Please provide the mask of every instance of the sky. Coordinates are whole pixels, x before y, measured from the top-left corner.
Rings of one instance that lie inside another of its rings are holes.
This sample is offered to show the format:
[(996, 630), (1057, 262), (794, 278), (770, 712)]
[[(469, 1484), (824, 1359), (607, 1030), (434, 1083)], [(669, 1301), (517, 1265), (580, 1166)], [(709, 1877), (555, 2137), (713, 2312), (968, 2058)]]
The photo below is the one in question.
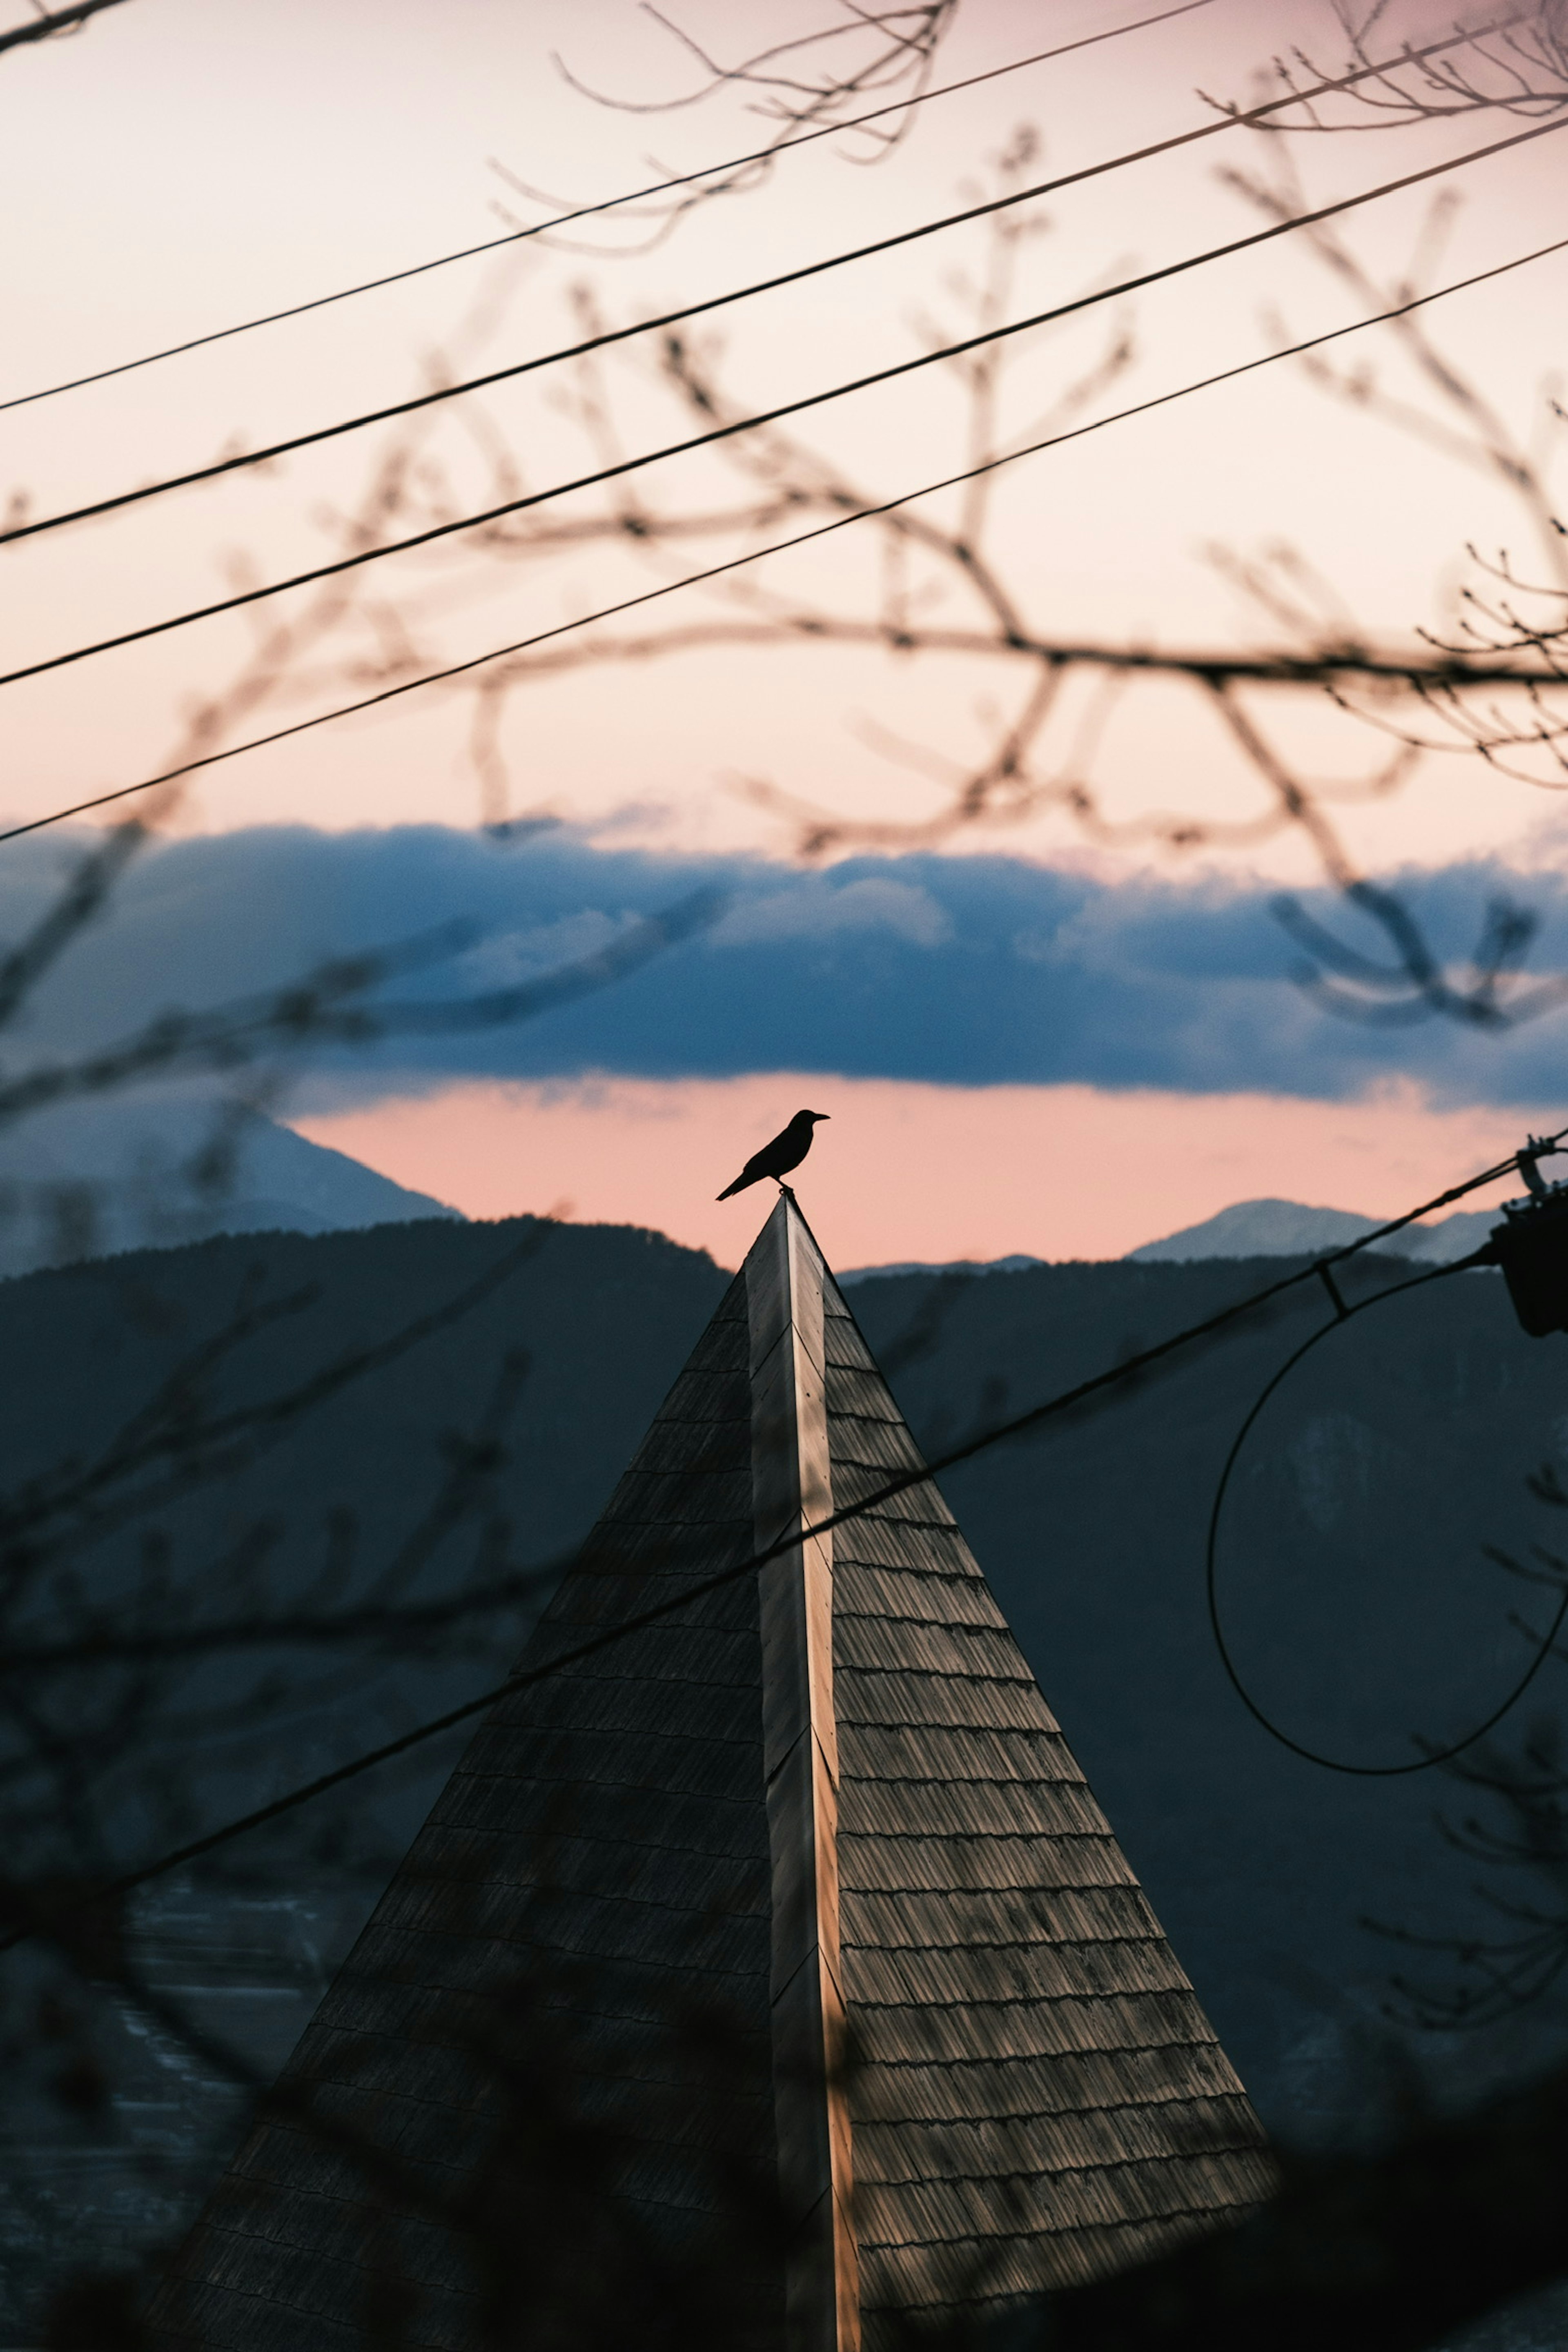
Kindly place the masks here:
[[(831, 1112), (810, 1167), (838, 1259), (1112, 1254), (1259, 1192), (1393, 1211), (1560, 1115), (1558, 1013), (1510, 1032), (1352, 1022), (1308, 991), (1276, 908), (1283, 886), (1365, 948), (1299, 839), (1210, 840), (1179, 859), (1137, 833), (1090, 838), (1060, 809), (927, 844), (913, 833), (1016, 707), (1026, 682), (997, 652), (900, 656), (877, 644), (683, 642), (763, 617), (728, 591), (683, 590), (616, 633), (683, 632), (660, 660), (595, 633), (561, 641), (574, 664), (520, 677), (487, 747), (471, 692), (416, 696), (213, 770), (159, 814), (159, 842), (30, 1012), (23, 1054), (72, 1053), (171, 1003), (196, 1004), (287, 977), (299, 961), (468, 921), (474, 940), (428, 988), (496, 988), (595, 950), (685, 891), (721, 893), (724, 911), (689, 946), (565, 1013), (295, 1073), (286, 1109), (302, 1130), (479, 1215), (549, 1206), (655, 1225), (737, 1259), (750, 1208), (710, 1196), (802, 1099)], [(745, 150), (758, 120), (733, 89), (675, 112), (629, 112), (579, 95), (557, 68), (644, 107), (692, 88), (691, 60), (652, 16), (620, 0), (384, 0), (374, 44), (348, 0), (256, 0), (243, 12), (128, 0), (75, 38), (0, 57), (0, 203), (26, 230), (6, 251), (3, 400), (500, 232), (497, 203), (539, 216), (496, 169), (573, 202)], [(1046, 177), (1192, 127), (1293, 41), (1332, 68), (1338, 37), (1321, 0), (1212, 0), (1179, 18), (929, 103), (874, 170), (845, 136), (784, 159), (762, 188), (703, 206), (665, 239), (595, 226), (590, 252), (515, 248), (5, 415), (1, 488), (46, 513), (407, 395), (442, 368), (466, 373), (554, 349), (584, 310), (629, 321), (936, 216), (995, 185), (994, 159), (1030, 122)], [(1446, 620), (1471, 545), (1539, 558), (1517, 499), (1456, 437), (1462, 423), (1375, 334), (1353, 339), (1415, 420), (1403, 431), (1280, 364), (1024, 462), (997, 476), (983, 547), (1030, 629), (1074, 644), (1215, 647), (1279, 641), (1214, 557), (1289, 545), (1357, 625), (1397, 642)], [(256, 659), (257, 615), (228, 615), (9, 688), (0, 809), (14, 823), (156, 771), (215, 702), (228, 741), (585, 614), (741, 544), (697, 528), (661, 542), (595, 532), (604, 492), (540, 509), (541, 524), (371, 566), (353, 612), (312, 636), (309, 590), (259, 609), (302, 634), (277, 676)], [(322, 561), (385, 456), (385, 428), (5, 551), (8, 667)], [(1303, 335), (1357, 315), (1344, 286), (1288, 238), (1021, 341), (997, 396), (1004, 435), (1047, 416), (1084, 422), (1269, 349), (1273, 313)], [(1552, 796), (1447, 754), (1342, 818), (1365, 871), (1397, 876), (1460, 955), (1500, 894), (1542, 917), (1536, 967), (1561, 963), (1562, 815)], [(770, 406), (962, 332), (986, 244), (971, 227), (744, 305), (693, 332), (736, 399)], [(553, 371), (436, 413), (415, 453), (401, 528), (570, 478), (608, 448), (649, 449), (692, 429), (652, 371), (647, 338), (587, 380)], [(1259, 218), (1217, 172), (1266, 160), (1235, 132), (1053, 195), (1018, 253), (1015, 309), (1029, 311), (1244, 233)], [(1047, 770), (1091, 772), (1117, 821), (1173, 808), (1221, 825), (1257, 814), (1259, 787), (1192, 688), (1145, 687), (1100, 709), (1092, 679), (1069, 678), (1043, 740)], [(837, 475), (884, 497), (956, 470), (971, 446), (963, 385), (951, 365), (834, 404), (792, 428)], [(1568, 255), (1434, 306), (1432, 330), (1514, 435), (1537, 433), (1559, 350)], [(1436, 281), (1494, 267), (1563, 231), (1563, 153), (1550, 137), (1458, 173)], [(1147, 13), (1106, 0), (963, 0), (935, 78), (960, 79)], [(1507, 135), (1513, 119), (1294, 141), (1304, 194), (1320, 204)], [(752, 572), (756, 593), (866, 621), (885, 583), (881, 545), (865, 526)], [(1296, 698), (1268, 707), (1292, 757), (1345, 786), (1384, 755), (1371, 730)], [(647, 513), (701, 516), (756, 494), (757, 478), (711, 452), (637, 477)], [(831, 5), (715, 5), (673, 21), (723, 53), (833, 21)], [(83, 845), (79, 832), (0, 847), (0, 912), (14, 937)], [(1383, 277), (1405, 270), (1428, 198), (1406, 190), (1353, 215), (1356, 248)], [(883, 828), (812, 864), (779, 795)], [(971, 592), (917, 559), (910, 610), (959, 631), (976, 621)], [(1405, 5), (1390, 37), (1435, 37), (1449, 12)], [(502, 808), (549, 823), (499, 839), (479, 822)], [(1129, 352), (1114, 382), (1091, 380), (1119, 338)]]

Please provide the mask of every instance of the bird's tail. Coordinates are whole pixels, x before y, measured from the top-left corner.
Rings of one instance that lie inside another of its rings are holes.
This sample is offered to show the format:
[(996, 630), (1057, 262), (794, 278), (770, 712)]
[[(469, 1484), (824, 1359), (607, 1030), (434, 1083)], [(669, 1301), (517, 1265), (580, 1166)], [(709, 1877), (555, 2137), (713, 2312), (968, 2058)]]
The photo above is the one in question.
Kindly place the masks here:
[(735, 1194), (758, 1179), (742, 1174), (715, 1198), (721, 1202)]

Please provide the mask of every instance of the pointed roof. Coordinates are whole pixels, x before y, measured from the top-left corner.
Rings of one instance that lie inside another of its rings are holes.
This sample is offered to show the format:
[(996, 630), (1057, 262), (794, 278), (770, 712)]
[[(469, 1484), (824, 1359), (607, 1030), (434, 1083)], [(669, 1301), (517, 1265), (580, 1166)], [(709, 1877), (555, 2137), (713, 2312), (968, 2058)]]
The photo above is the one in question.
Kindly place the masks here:
[[(921, 1458), (793, 1197), (786, 1189), (524, 1654), (531, 1667), (668, 1599), (670, 1613), (502, 1699), (472, 1741), (153, 2301), (152, 2341), (247, 2352), (358, 2347), (390, 2291), (408, 2347), (477, 2347), (521, 2299), (538, 2343), (616, 2344), (633, 2290), (650, 2315), (662, 2293), (725, 2343), (774, 2352), (870, 2352), (902, 2320), (1005, 2307), (1021, 2295), (1106, 2274), (1254, 2206), (1270, 2186), (1258, 2121), (950, 1512), (929, 1479), (819, 1536), (805, 1532)], [(758, 1570), (754, 1555), (800, 1535)]]

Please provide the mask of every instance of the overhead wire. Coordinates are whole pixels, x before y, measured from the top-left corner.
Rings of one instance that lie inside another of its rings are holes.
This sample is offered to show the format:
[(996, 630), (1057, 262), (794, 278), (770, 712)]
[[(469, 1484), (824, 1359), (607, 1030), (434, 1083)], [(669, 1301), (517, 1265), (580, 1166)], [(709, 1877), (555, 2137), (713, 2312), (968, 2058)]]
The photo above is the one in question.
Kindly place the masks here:
[[(812, 543), (861, 521), (889, 514), (918, 499), (972, 481), (1017, 462), (1377, 325), (1389, 322), (1439, 299), (1489, 281), (1568, 248), (1566, 237), (1427, 292), (1380, 313), (1310, 337), (1013, 450), (889, 499), (862, 506), (806, 530), (676, 579), (460, 662), (380, 688), (374, 693), (167, 769), (132, 783), (80, 800), (0, 832), (0, 845), (294, 738), (343, 718), (358, 715), (433, 685), (445, 683), (696, 586), (710, 583), (777, 554)], [(1519, 683), (1534, 682), (1521, 672)]]
[(1269, 1737), (1294, 1755), (1320, 1768), (1351, 1778), (1395, 1779), (1443, 1766), (1476, 1744), (1500, 1723), (1528, 1689), (1556, 1644), (1568, 1616), (1568, 1580), (1564, 1581), (1558, 1607), (1529, 1664), (1505, 1697), (1486, 1717), (1462, 1737), (1440, 1747), (1425, 1746), (1417, 1758), (1389, 1764), (1358, 1764), (1313, 1748), (1289, 1734), (1254, 1697), (1237, 1664), (1224, 1629), (1218, 1600), (1217, 1545), (1222, 1515), (1234, 1472), (1247, 1439), (1268, 1403), (1300, 1362), (1342, 1325), (1374, 1307), (1439, 1280), (1490, 1263), (1485, 1247), (1460, 1259), (1436, 1267), (1347, 1306), (1330, 1284), (1337, 1315), (1308, 1337), (1270, 1377), (1249, 1409), (1226, 1455), (1214, 1496), (1205, 1541), (1205, 1601), (1211, 1631), (1226, 1676), (1245, 1708)]
[[(1421, 1219), (1508, 1175), (1521, 1164), (1516, 1153), (1192, 1325), (1025, 1411), (972, 1434), (917, 1466), (896, 1472), (870, 1492), (649, 1607), (528, 1668), (521, 1668), (468, 1701), (102, 1885), (40, 1908), (40, 1916), (0, 1937), (0, 1954), (52, 1927), (77, 1911), (121, 1898), (152, 1880), (191, 1863), (497, 1706), (500, 1702), (672, 1616), (806, 1543), (832, 1532), (997, 1445), (1043, 1428), (1048, 1421), (1137, 1375), (1356, 1255), (1365, 1253)], [(1533, 1160), (1561, 1150), (1568, 1136), (1567, 1127), (1530, 1142)]]
[[(1181, 0), (1181, 5), (995, 67), (951, 83), (931, 87), (856, 116), (837, 121), (756, 151), (557, 215), (548, 219), (272, 312), (266, 313), (125, 362), (0, 402), (0, 413), (98, 383), (265, 327), (282, 322), (434, 271), (748, 167), (826, 137), (856, 130), (898, 113), (1213, 5), (1213, 0)], [(98, 6), (116, 5), (116, 0), (95, 0)], [(1453, 47), (1453, 38), (1434, 47)]]
[(1301, 214), (1091, 293), (776, 405), (566, 481), (342, 557), (289, 576), (0, 673), (0, 689), (211, 619), (522, 513), (577, 492), (618, 480), (674, 457), (689, 455), (1032, 331), (1259, 246), (1568, 127), (1568, 114)]
[[(1248, 126), (1292, 103), (1313, 99), (1372, 72), (1390, 69), (1387, 62), (1239, 114), (1228, 115), (1187, 132), (1019, 189), (865, 244), (618, 328), (605, 330), (547, 352), (258, 447), (231, 454), (199, 467), (0, 530), (0, 546), (111, 514), (160, 497), (265, 465), (331, 440), (599, 352), (642, 335), (663, 331), (739, 303), (804, 283), (826, 273), (984, 219), (1230, 129)], [(1150, 281), (1138, 279), (1093, 299), (1108, 299)], [(1460, 163), (1494, 152), (1486, 148)]]
[[(1152, 26), (1211, 4), (1211, 0), (1183, 0), (1181, 5), (901, 99), (734, 158), (561, 214), (547, 220), (276, 311), (269, 312), (95, 372), (0, 402), (0, 412), (29, 404), (128, 373), (245, 333), (284, 321), (430, 272), (759, 163), (792, 150), (1098, 44)], [(1300, 102), (1355, 86), (1359, 81), (1466, 45), (1525, 21), (1535, 11), (1524, 8), (1419, 47), (1407, 47), (1393, 58), (1274, 100), (1239, 117), (1249, 123)], [(1123, 160), (1138, 160), (1230, 127), (1237, 117), (1226, 111), (1224, 118)]]

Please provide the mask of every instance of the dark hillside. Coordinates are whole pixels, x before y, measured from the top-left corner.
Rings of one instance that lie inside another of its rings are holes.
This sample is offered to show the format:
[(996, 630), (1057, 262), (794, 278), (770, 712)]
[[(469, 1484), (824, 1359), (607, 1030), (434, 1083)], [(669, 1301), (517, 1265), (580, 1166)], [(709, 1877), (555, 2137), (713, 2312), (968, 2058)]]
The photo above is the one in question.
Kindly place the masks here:
[[(1275, 2125), (1302, 2132), (1330, 2122), (1362, 2095), (1391, 1970), (1412, 1964), (1359, 1925), (1363, 1916), (1445, 1934), (1478, 1918), (1468, 1894), (1477, 1869), (1444, 1843), (1434, 1812), (1469, 1809), (1446, 1775), (1357, 1780), (1290, 1756), (1253, 1722), (1225, 1679), (1209, 1631), (1204, 1591), (1204, 1543), (1216, 1477), (1241, 1421), (1269, 1374), (1332, 1310), (1313, 1284), (1262, 1321), (1235, 1328), (1099, 1407), (950, 1474), (944, 1489), (1239, 2068)], [(1399, 1762), (1480, 1722), (1523, 1673), (1532, 1652), (1510, 1619), (1549, 1622), (1542, 1594), (1496, 1566), (1484, 1548), (1568, 1549), (1568, 1524), (1526, 1488), (1531, 1473), (1568, 1463), (1568, 1338), (1532, 1341), (1518, 1330), (1499, 1276), (1466, 1273), (1364, 1314), (1324, 1341), (1265, 1408), (1230, 1489), (1220, 1549), (1224, 1614), (1237, 1660), (1258, 1698), (1298, 1740), (1351, 1762)], [(975, 1423), (1053, 1392), (1279, 1276), (1272, 1261), (1058, 1265), (946, 1286), (903, 1277), (856, 1286), (855, 1309), (883, 1360), (908, 1352), (892, 1379), (917, 1433), (932, 1451)], [(1540, 2020), (1521, 2036), (1425, 2051), (1460, 2074), (1527, 2053)], [(1562, 1710), (1563, 1665), (1550, 1660), (1504, 1733)], [(1371, 1260), (1341, 1277), (1350, 1297), (1405, 1278), (1409, 1269)]]
[[(521, 1242), (533, 1246), (490, 1296), (139, 1518), (86, 1530), (77, 1564), (89, 1591), (109, 1592), (140, 1573), (145, 1525), (167, 1537), (171, 1580), (199, 1612), (249, 1605), (236, 1548), (260, 1524), (273, 1531), (253, 1582), (266, 1606), (316, 1596), (324, 1562), (342, 1559), (342, 1595), (370, 1590), (438, 1494), (454, 1440), (479, 1430), (510, 1349), (530, 1360), (483, 1504), (411, 1570), (399, 1599), (436, 1598), (558, 1553), (590, 1525), (727, 1279), (706, 1257), (631, 1228), (537, 1227), (427, 1223), (338, 1235), (233, 1237), (0, 1284), (0, 1342), (12, 1374), (0, 1399), (0, 1459), (10, 1495), (69, 1454), (87, 1462), (248, 1297), (296, 1303), (216, 1366), (205, 1409), (230, 1412), (271, 1397), (446, 1306)], [(1237, 1329), (1037, 1440), (989, 1453), (943, 1485), (1215, 2022), (1273, 2126), (1318, 2132), (1376, 2102), (1381, 2002), (1394, 1955), (1357, 1925), (1363, 1914), (1444, 1929), (1469, 1916), (1471, 1866), (1443, 1843), (1433, 1812), (1456, 1793), (1439, 1776), (1360, 1781), (1320, 1771), (1276, 1748), (1247, 1715), (1219, 1671), (1204, 1613), (1202, 1538), (1219, 1462), (1261, 1381), (1330, 1308), (1314, 1285), (1269, 1318)], [(1367, 1314), (1328, 1339), (1269, 1410), (1243, 1461), (1224, 1542), (1226, 1605), (1239, 1662), (1294, 1734), (1353, 1759), (1397, 1761), (1485, 1715), (1529, 1659), (1510, 1612), (1541, 1621), (1542, 1599), (1484, 1556), (1558, 1540), (1557, 1515), (1529, 1495), (1527, 1475), (1568, 1452), (1568, 1339), (1525, 1339), (1496, 1277), (1465, 1274)], [(1103, 1366), (1279, 1274), (1278, 1261), (1053, 1265), (970, 1280), (904, 1276), (858, 1284), (849, 1299), (927, 1449)], [(362, 1638), (327, 1653), (284, 1643), (203, 1664), (163, 1703), (212, 1716), (176, 1792), (190, 1819), (218, 1817), (492, 1681), (519, 1648), (531, 1603), (473, 1621), (463, 1642)], [(374, 1891), (374, 1875), (258, 1841), (217, 1876), (164, 1887), (145, 1904), (140, 1947), (152, 1976), (268, 2066), (288, 2049)], [(132, 2242), (171, 2223), (205, 2137), (221, 2143), (228, 2110), (196, 2067), (132, 2020), (120, 2057), (120, 2128), (134, 2150), (177, 2158), (167, 2179), (133, 2176), (124, 2156), (58, 2122), (16, 2124), (1, 2232), (22, 2276), (47, 2249)], [(433, 1747), (407, 1769), (320, 1810), (353, 1853), (386, 1855), (424, 1812), (451, 1753)], [(131, 1773), (116, 1833), (142, 1851), (172, 1799), (156, 1775)], [(1468, 2074), (1530, 2056), (1539, 2021), (1444, 2064)], [(1520, 1720), (1560, 1704), (1563, 1665), (1550, 1661)], [(1405, 1277), (1408, 1268), (1381, 1260), (1345, 1276), (1352, 1294)]]
[(65, 1454), (90, 1454), (188, 1354), (224, 1327), (248, 1297), (291, 1303), (282, 1318), (238, 1349), (215, 1391), (221, 1405), (257, 1400), (438, 1309), (521, 1244), (518, 1266), (486, 1302), (308, 1418), (286, 1440), (287, 1479), (280, 1481), (276, 1459), (225, 1502), (230, 1517), (266, 1494), (275, 1507), (285, 1490), (300, 1513), (322, 1505), (340, 1487), (365, 1524), (385, 1537), (419, 1501), (444, 1430), (477, 1423), (506, 1349), (521, 1346), (531, 1361), (518, 1429), (530, 1533), (543, 1549), (558, 1542), (594, 1505), (659, 1396), (661, 1351), (689, 1347), (727, 1280), (709, 1258), (637, 1227), (540, 1226), (529, 1219), (471, 1225), (435, 1219), (336, 1234), (226, 1235), (184, 1248), (131, 1253), (0, 1285), (0, 1336), (11, 1362), (27, 1369), (0, 1397), (0, 1471), (8, 1487)]
[[(155, 1399), (170, 1445), (68, 1525), (71, 1561), (96, 1594), (125, 1591), (142, 1570), (141, 1544), (150, 1528), (168, 1545), (167, 1574), (203, 1622), (232, 1614), (319, 1605), (335, 1613), (376, 1594), (406, 1607), (552, 1560), (588, 1526), (716, 1301), (725, 1279), (709, 1258), (634, 1228), (557, 1227), (525, 1220), (484, 1225), (435, 1220), (335, 1234), (225, 1236), (181, 1250), (134, 1253), (0, 1286), (0, 1349), (25, 1374), (0, 1392), (0, 1479), (10, 1495), (67, 1465), (90, 1469)], [(438, 1711), (476, 1677), (445, 1639), (361, 1643), (355, 1674), (331, 1673), (320, 1703), (292, 1700), (286, 1738), (246, 1740), (244, 1772), (286, 1786), (382, 1735), (379, 1722)], [(437, 1503), (458, 1446), (491, 1428), (498, 1457), (456, 1524), (396, 1572), (395, 1594), (379, 1584)], [(464, 1631), (481, 1679), (513, 1653), (545, 1589)], [(201, 1670), (204, 1704), (237, 1704), (257, 1672), (245, 1654)], [(205, 1778), (220, 1816), (256, 1790), (230, 1787), (214, 1744)], [(237, 1421), (237, 1430), (214, 1448), (188, 1444), (193, 1428)]]
[[(92, 1472), (158, 1400), (153, 1433), (174, 1444), (49, 1522), (64, 1576), (8, 1618), (7, 1645), (83, 1630), (84, 1610), (157, 1584), (153, 1623), (190, 1627), (303, 1609), (336, 1615), (367, 1594), (403, 1608), (442, 1600), (556, 1557), (591, 1523), (725, 1286), (711, 1260), (637, 1229), (430, 1222), (321, 1235), (225, 1236), (181, 1250), (137, 1253), (0, 1284), (0, 1490), (13, 1506), (56, 1473)], [(94, 1821), (127, 1859), (159, 1852), (451, 1706), (504, 1674), (548, 1585), (512, 1606), (389, 1641), (374, 1624), (350, 1640), (227, 1647), (141, 1685), (110, 1667), (7, 1681), (0, 1699), (36, 1704), (79, 1745), (82, 1725), (105, 1717), (85, 1830), (43, 1772), (7, 1788), (6, 1876), (96, 1870)], [(134, 1949), (153, 1988), (264, 2071), (281, 2062), (454, 1759), (457, 1733), (202, 1866), (148, 1891)], [(0, 2130), (0, 2343), (35, 2339), (25, 2318), (33, 2281), (163, 2234), (200, 2192), (206, 2156), (237, 2128), (222, 2082), (147, 2019), (110, 2005), (98, 2026), (104, 2070), (118, 2094), (107, 2131), (11, 2082)], [(475, 1480), (447, 1528), (437, 1508), (465, 1443), (481, 1434), (516, 1350), (523, 1359), (492, 1472)], [(363, 1350), (385, 1359), (301, 1412), (269, 1422), (265, 1412)], [(404, 1348), (398, 1339), (447, 1310), (512, 1254), (511, 1274), (463, 1314)], [(178, 1450), (194, 1427), (238, 1416), (233, 1444)], [(1, 1762), (30, 1745), (9, 1713), (0, 1722)], [(135, 1731), (116, 1747), (112, 1710), (129, 1697)], [(29, 1999), (22, 1955), (9, 1964), (14, 1998)]]

